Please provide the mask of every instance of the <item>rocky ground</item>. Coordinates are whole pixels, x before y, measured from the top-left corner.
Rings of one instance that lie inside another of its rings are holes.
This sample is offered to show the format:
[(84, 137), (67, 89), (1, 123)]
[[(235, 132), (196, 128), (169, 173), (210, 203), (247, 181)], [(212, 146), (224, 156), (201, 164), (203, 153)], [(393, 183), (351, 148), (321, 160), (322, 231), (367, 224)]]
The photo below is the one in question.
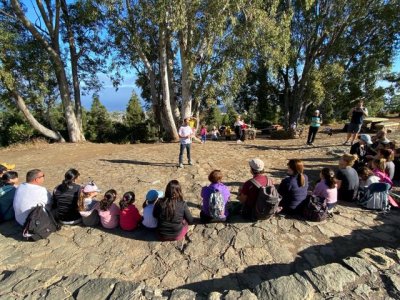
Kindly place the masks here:
[[(47, 239), (35, 243), (23, 241), (20, 228), (13, 222), (0, 224), (0, 299), (43, 298), (52, 299), (141, 299), (203, 299), (317, 299), (322, 298), (383, 299), (400, 298), (399, 238), (400, 212), (394, 210), (386, 214), (364, 210), (347, 203), (341, 203), (332, 219), (319, 223), (313, 223), (281, 216), (271, 220), (254, 223), (245, 222), (238, 217), (226, 224), (193, 225), (184, 242), (158, 242), (153, 234), (141, 229), (131, 232), (98, 228), (70, 227), (65, 226)], [(287, 158), (302, 158), (312, 182), (316, 180), (320, 169), (325, 166), (336, 167), (338, 160), (332, 153), (346, 151), (349, 147), (341, 146), (345, 134), (339, 133), (331, 137), (320, 133), (314, 147), (305, 146), (305, 140), (277, 140), (259, 139), (241, 144), (223, 141), (194, 144), (192, 150), (194, 165), (177, 168), (178, 144), (147, 144), (125, 145), (99, 144), (36, 144), (0, 150), (0, 160), (15, 164), (22, 180), (26, 171), (32, 168), (41, 168), (46, 174), (45, 186), (50, 190), (60, 183), (66, 170), (73, 167), (80, 171), (82, 184), (92, 178), (103, 191), (114, 187), (120, 195), (129, 190), (135, 191), (139, 208), (148, 189), (154, 188), (163, 190), (170, 179), (178, 179), (182, 184), (184, 195), (194, 216), (199, 217), (200, 188), (207, 183), (207, 175), (214, 169), (222, 169), (225, 183), (230, 186), (234, 199), (241, 183), (250, 177), (248, 160), (257, 156), (264, 160), (268, 174), (278, 183), (285, 176)]]

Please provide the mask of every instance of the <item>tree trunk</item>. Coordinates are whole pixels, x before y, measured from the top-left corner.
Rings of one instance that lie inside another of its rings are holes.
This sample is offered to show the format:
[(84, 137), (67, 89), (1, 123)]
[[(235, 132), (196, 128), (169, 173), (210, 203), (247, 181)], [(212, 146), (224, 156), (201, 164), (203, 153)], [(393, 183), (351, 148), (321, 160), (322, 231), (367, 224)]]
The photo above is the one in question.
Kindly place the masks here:
[(41, 134), (49, 138), (59, 142), (65, 142), (64, 138), (57, 132), (54, 131), (46, 127), (39, 123), (31, 113), (27, 107), (24, 100), (16, 91), (11, 91), (12, 95), (17, 105), (20, 110), (24, 115), (31, 126)]
[(166, 43), (166, 31), (165, 26), (161, 23), (159, 34), (159, 41), (160, 63), (160, 68), (162, 88), (162, 118), (164, 121), (164, 128), (167, 135), (167, 138), (173, 141), (177, 141), (179, 138), (176, 126), (174, 120), (170, 103), (170, 98), (168, 76), (168, 65)]
[(172, 49), (170, 38), (170, 33), (168, 33), (167, 38), (166, 45), (167, 49), (168, 65), (168, 78), (169, 82), (170, 98), (171, 106), (174, 118), (175, 124), (177, 124), (180, 120), (180, 113), (175, 93), (174, 71), (174, 55)]
[(182, 119), (191, 116), (192, 112), (192, 102), (190, 90), (191, 90), (191, 82), (189, 77), (191, 74), (189, 69), (189, 65), (187, 59), (187, 40), (186, 36), (184, 32), (180, 32), (179, 37), (180, 55), (182, 72), (181, 70), (182, 100), (181, 113)]

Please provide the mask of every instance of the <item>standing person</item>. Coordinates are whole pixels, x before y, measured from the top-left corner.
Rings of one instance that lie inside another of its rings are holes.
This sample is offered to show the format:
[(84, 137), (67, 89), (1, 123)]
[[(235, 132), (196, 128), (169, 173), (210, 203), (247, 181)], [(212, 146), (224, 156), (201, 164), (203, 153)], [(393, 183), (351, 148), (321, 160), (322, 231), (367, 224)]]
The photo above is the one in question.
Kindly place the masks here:
[(78, 206), (78, 202), (80, 195), (81, 186), (76, 183), (80, 175), (80, 173), (75, 169), (69, 169), (65, 174), (63, 182), (54, 189), (53, 194), (53, 208), (55, 212), (55, 217), (58, 222), (64, 225), (75, 225), (81, 223), (81, 216), (79, 212)]
[(184, 238), (188, 230), (188, 225), (193, 224), (193, 218), (184, 199), (180, 185), (177, 180), (171, 180), (167, 185), (165, 191), (165, 196), (157, 201), (154, 207), (153, 215), (158, 221), (157, 229), (159, 236), (162, 241), (169, 241), (180, 240)]
[(120, 202), (120, 225), (121, 229), (128, 231), (134, 230), (142, 220), (142, 217), (134, 203), (135, 201), (135, 196), (134, 192), (130, 191), (124, 194), (123, 197)]
[(359, 178), (357, 172), (353, 167), (355, 161), (357, 160), (357, 156), (355, 155), (344, 153), (339, 161), (339, 168), (336, 172), (336, 180), (338, 191), (338, 200), (351, 202), (356, 201), (359, 187)]
[(236, 136), (236, 142), (238, 143), (242, 143), (242, 138), (243, 132), (242, 128), (244, 124), (244, 122), (242, 121), (240, 116), (237, 116), (234, 125), (234, 129)]
[(325, 199), (326, 201), (328, 210), (332, 210), (336, 205), (337, 203), (337, 188), (335, 179), (335, 175), (334, 171), (329, 168), (323, 168), (320, 173), (320, 182), (318, 182), (314, 189), (313, 194), (314, 195)]
[(363, 100), (359, 100), (357, 103), (356, 107), (352, 108), (348, 114), (348, 116), (352, 118), (351, 119), (348, 129), (347, 138), (343, 145), (347, 145), (351, 137), (351, 145), (353, 145), (354, 141), (357, 137), (357, 136), (361, 129), (363, 122), (364, 117), (368, 117), (368, 112), (367, 108), (362, 105), (364, 104)]
[(216, 127), (217, 126), (213, 126), (213, 128), (211, 132), (211, 139), (215, 141), (216, 140), (218, 140), (218, 137), (220, 134)]
[(26, 177), (26, 182), (19, 185), (16, 191), (13, 204), (14, 209), (15, 213), (15, 218), (18, 223), (23, 227), (28, 216), (32, 209), (36, 207), (37, 205), (41, 205), (45, 207), (49, 210), (51, 207), (52, 200), (49, 192), (43, 186), (45, 174), (39, 169), (34, 169), (27, 172)]
[(0, 222), (14, 219), (15, 214), (13, 207), (13, 201), (18, 183), (18, 173), (14, 171), (6, 171), (1, 177), (1, 182), (4, 184), (0, 188)]
[(307, 141), (307, 145), (313, 145), (313, 143), (319, 128), (322, 122), (322, 120), (319, 109), (318, 111), (317, 109), (314, 113), (313, 117), (311, 119), (311, 124), (310, 124), (308, 136)]
[(180, 143), (179, 164), (179, 168), (183, 168), (183, 153), (186, 148), (188, 163), (190, 165), (192, 165), (191, 156), (191, 136), (193, 135), (193, 131), (191, 127), (189, 125), (189, 118), (185, 118), (183, 124), (179, 129), (178, 133), (180, 138)]
[(201, 125), (200, 136), (201, 134), (201, 143), (205, 143), (206, 141), (207, 133), (207, 129), (205, 125), (203, 125), (205, 124)]
[(99, 215), (101, 223), (103, 227), (108, 229), (112, 229), (117, 227), (119, 223), (119, 219), (120, 211), (119, 207), (114, 203), (117, 197), (117, 193), (114, 189), (110, 189), (105, 193), (104, 198), (100, 201), (99, 206)]
[(288, 167), (287, 174), (289, 176), (283, 179), (278, 188), (278, 193), (282, 196), (282, 200), (280, 204), (283, 213), (291, 215), (301, 213), (305, 199), (307, 198), (308, 182), (308, 177), (304, 173), (304, 165), (302, 161), (298, 159), (290, 159), (287, 165)]

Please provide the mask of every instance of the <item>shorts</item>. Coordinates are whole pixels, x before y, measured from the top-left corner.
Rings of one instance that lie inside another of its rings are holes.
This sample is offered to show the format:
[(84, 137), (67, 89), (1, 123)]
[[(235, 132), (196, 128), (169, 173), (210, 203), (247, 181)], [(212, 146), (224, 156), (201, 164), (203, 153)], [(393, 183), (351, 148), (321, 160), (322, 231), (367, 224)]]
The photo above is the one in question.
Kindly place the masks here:
[(348, 129), (347, 132), (350, 133), (359, 133), (361, 130), (362, 124), (357, 124), (351, 123), (348, 125)]

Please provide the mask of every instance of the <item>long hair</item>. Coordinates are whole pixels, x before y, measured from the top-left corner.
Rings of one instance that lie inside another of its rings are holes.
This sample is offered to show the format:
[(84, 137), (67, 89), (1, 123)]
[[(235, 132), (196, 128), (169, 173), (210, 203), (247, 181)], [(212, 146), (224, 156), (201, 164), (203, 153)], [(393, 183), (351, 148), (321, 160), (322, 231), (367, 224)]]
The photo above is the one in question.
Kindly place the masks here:
[(65, 173), (63, 182), (61, 183), (66, 187), (70, 187), (80, 175), (79, 171), (75, 169), (71, 168)]
[(121, 210), (127, 208), (127, 207), (135, 202), (135, 195), (133, 191), (130, 191), (125, 193), (119, 203), (120, 207)]
[(384, 172), (386, 167), (386, 159), (382, 158), (378, 159), (374, 159), (373, 162), (373, 163), (376, 167), (376, 168), (382, 172)]
[(114, 189), (110, 189), (105, 193), (104, 198), (100, 201), (99, 205), (101, 210), (104, 211), (108, 210), (116, 199), (117, 193)]
[(335, 174), (333, 170), (329, 168), (323, 168), (321, 171), (322, 176), (324, 179), (327, 186), (331, 189), (335, 188), (336, 187)]
[(178, 201), (183, 201), (183, 196), (180, 184), (177, 180), (171, 180), (167, 185), (165, 191), (165, 195), (162, 201), (165, 205), (165, 211), (166, 219), (170, 222), (173, 218), (175, 213), (176, 203)]
[(15, 171), (8, 171), (6, 172), (2, 175), (1, 180), (4, 185), (8, 185), (13, 184), (8, 182), (13, 179), (18, 178), (18, 173)]
[(305, 178), (303, 173), (304, 171), (304, 165), (302, 161), (298, 159), (290, 159), (287, 165), (293, 171), (295, 176), (297, 177), (297, 182), (299, 187), (301, 187), (305, 185)]

